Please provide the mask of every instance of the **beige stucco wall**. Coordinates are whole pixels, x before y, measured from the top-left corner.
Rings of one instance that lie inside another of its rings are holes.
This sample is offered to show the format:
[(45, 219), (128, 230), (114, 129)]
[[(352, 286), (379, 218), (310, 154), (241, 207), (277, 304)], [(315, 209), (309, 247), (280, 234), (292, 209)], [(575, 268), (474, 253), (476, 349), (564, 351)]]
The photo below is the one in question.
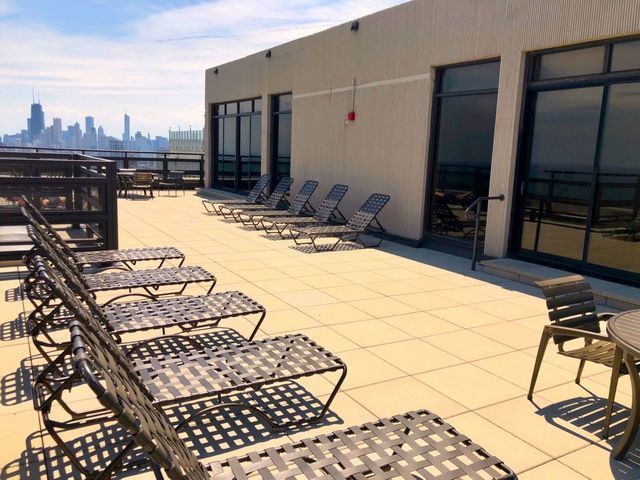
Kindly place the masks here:
[[(394, 234), (416, 240), (422, 237), (434, 67), (485, 58), (501, 57), (501, 67), (491, 177), (491, 194), (505, 193), (508, 201), (492, 203), (489, 210), (485, 250), (488, 255), (503, 256), (507, 249), (526, 51), (606, 38), (640, 33), (640, 0), (416, 0), (360, 19), (360, 31), (351, 32), (348, 23), (274, 48), (268, 60), (262, 52), (218, 67), (217, 75), (210, 68), (206, 72), (205, 102), (207, 106), (205, 149), (210, 162), (210, 104), (258, 96), (263, 96), (262, 162), (264, 172), (269, 166), (269, 99), (272, 94), (293, 91), (292, 175), (300, 185), (304, 179), (315, 178), (321, 183), (314, 198), (320, 199), (334, 182), (348, 183), (351, 187), (342, 210), (350, 215), (371, 191), (390, 193), (392, 199), (382, 216), (383, 223)], [(357, 84), (355, 92), (356, 122), (345, 126), (344, 118), (351, 107), (352, 84), (354, 77)]]

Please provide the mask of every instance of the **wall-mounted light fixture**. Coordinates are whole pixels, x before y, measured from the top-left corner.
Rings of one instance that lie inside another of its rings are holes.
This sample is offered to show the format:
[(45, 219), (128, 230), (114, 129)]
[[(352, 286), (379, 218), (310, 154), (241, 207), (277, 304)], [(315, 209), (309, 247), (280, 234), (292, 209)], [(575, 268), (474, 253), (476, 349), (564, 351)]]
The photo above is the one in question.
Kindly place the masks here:
[(271, 50), (268, 50), (265, 55), (266, 58), (270, 58), (272, 54)]
[(359, 30), (359, 21), (356, 20), (351, 23), (350, 30), (354, 32)]
[(216, 76), (218, 73), (218, 68), (216, 67), (213, 72)]

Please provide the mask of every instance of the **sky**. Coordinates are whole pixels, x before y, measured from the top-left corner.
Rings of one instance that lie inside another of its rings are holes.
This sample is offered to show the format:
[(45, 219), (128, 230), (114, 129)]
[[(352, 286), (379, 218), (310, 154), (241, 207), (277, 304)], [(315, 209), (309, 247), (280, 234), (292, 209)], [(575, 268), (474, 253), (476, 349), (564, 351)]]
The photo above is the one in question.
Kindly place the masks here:
[(123, 113), (131, 115), (131, 131), (167, 136), (169, 128), (202, 128), (204, 121), (204, 70), (333, 26), (403, 2), (404, 0), (50, 0), (0, 0), (0, 135), (26, 129), (33, 89), (38, 93), (45, 112), (45, 125), (50, 125), (54, 116), (62, 118), (63, 128), (78, 121), (84, 131), (84, 116), (95, 116), (96, 126), (103, 125), (107, 134), (120, 137), (123, 130)]

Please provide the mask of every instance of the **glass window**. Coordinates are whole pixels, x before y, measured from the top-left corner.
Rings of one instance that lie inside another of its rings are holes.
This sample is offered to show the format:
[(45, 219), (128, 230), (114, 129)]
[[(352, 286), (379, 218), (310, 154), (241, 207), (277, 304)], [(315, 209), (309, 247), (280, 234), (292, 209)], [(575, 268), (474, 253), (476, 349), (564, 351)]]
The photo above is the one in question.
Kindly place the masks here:
[(286, 94), (284, 95), (279, 95), (277, 98), (278, 100), (276, 105), (277, 111), (282, 112), (292, 111), (292, 95), (290, 94)]
[(291, 94), (278, 95), (273, 97), (273, 112), (272, 153), (272, 160), (271, 165), (272, 173), (275, 177), (275, 181), (271, 185), (275, 185), (282, 177), (290, 175), (291, 163), (291, 156), (292, 98)]
[(640, 272), (640, 163), (637, 156), (640, 151), (640, 82), (634, 83), (613, 85), (609, 89), (602, 136), (595, 198), (588, 253), (588, 261), (592, 263), (625, 270)]
[(225, 113), (225, 106), (224, 104), (220, 104), (215, 107), (215, 115), (220, 116), (224, 115)]
[[(436, 93), (438, 117), (433, 127), (435, 138), (431, 184), (429, 220), (426, 228), (432, 233), (455, 238), (472, 240), (475, 229), (475, 221), (466, 219), (464, 211), (475, 199), (488, 194), (496, 110), (499, 61), (459, 67), (447, 68), (439, 72), (443, 93)], [(472, 93), (493, 88), (493, 92)], [(478, 235), (483, 239), (483, 230)]]
[(638, 41), (634, 41), (619, 43), (614, 45), (613, 49), (611, 67), (611, 71), (618, 71), (636, 69), (640, 69), (640, 40)]
[(245, 191), (250, 189), (260, 176), (260, 165), (261, 161), (260, 142), (261, 114), (252, 112), (255, 99), (238, 102), (230, 102), (217, 108), (216, 113), (224, 112), (212, 123), (215, 129), (213, 137), (217, 148), (214, 152), (215, 157), (212, 163), (213, 173), (213, 185), (237, 191)]
[(261, 110), (261, 99), (258, 98), (253, 101), (254, 103), (253, 107), (255, 112), (260, 112)]
[(497, 89), (498, 87), (500, 62), (488, 62), (447, 68), (442, 71), (442, 82), (441, 91), (446, 93), (479, 90)]
[(603, 73), (605, 46), (594, 47), (544, 54), (539, 57), (539, 65), (537, 78), (540, 80), (581, 75)]
[(526, 188), (525, 213), (522, 237), (522, 248), (579, 260), (583, 257), (583, 247), (588, 216), (596, 148), (596, 142), (603, 90), (602, 86), (586, 88), (541, 92), (536, 97), (529, 168)]

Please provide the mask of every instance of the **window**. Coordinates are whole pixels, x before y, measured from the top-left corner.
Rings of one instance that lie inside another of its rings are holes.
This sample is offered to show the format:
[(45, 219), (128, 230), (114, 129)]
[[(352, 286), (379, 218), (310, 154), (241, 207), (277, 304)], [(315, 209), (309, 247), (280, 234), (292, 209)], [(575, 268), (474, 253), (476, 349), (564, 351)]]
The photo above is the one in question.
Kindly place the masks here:
[(260, 98), (235, 102), (229, 102), (215, 105), (213, 109), (214, 115), (212, 123), (214, 131), (213, 137), (213, 182), (214, 186), (235, 191), (249, 191), (261, 175), (261, 152), (260, 148), (261, 130), (261, 110)]
[(272, 117), (272, 159), (271, 172), (275, 180), (271, 182), (272, 187), (276, 185), (282, 177), (290, 175), (291, 161), (292, 94), (286, 94), (276, 95), (272, 97), (273, 112)]
[(640, 163), (636, 154), (640, 149), (640, 41), (634, 40), (625, 42), (608, 41), (600, 45), (557, 52), (532, 54), (529, 61), (533, 66), (526, 88), (524, 134), (520, 157), (521, 173), (512, 249), (519, 255), (611, 277), (637, 275), (634, 282), (640, 282)]
[(464, 211), (477, 197), (488, 195), (500, 64), (498, 60), (479, 63), (442, 68), (437, 71), (434, 107), (436, 114), (432, 132), (433, 143), (431, 159), (431, 186), (429, 200), (429, 213), (426, 224), (427, 232), (449, 237), (472, 240), (475, 224), (465, 219)]

